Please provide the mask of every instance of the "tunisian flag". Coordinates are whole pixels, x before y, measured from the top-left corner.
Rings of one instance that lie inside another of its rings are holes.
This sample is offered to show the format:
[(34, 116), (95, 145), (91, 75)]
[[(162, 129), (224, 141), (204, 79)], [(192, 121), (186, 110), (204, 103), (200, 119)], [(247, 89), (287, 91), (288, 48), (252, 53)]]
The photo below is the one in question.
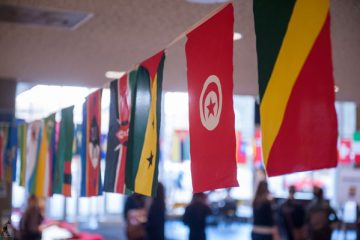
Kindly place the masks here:
[(234, 20), (232, 4), (227, 4), (218, 12), (191, 32), (187, 34), (186, 53), (187, 63), (187, 72), (189, 99), (189, 118), (190, 140), (191, 167), (193, 187), (193, 192), (201, 192), (221, 188), (225, 188), (238, 186), (236, 178), (236, 147), (233, 104), (233, 29)]

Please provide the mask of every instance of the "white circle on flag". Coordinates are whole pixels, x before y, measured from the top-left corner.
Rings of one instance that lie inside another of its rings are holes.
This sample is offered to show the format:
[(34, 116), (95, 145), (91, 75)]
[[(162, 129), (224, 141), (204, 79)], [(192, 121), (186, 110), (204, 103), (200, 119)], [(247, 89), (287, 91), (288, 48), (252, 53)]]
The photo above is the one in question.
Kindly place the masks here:
[(206, 129), (210, 131), (214, 130), (217, 126), (219, 122), (221, 114), (222, 106), (222, 92), (221, 85), (219, 79), (216, 75), (210, 75), (205, 82), (202, 89), (199, 102), (200, 112), (200, 117), (202, 124)]

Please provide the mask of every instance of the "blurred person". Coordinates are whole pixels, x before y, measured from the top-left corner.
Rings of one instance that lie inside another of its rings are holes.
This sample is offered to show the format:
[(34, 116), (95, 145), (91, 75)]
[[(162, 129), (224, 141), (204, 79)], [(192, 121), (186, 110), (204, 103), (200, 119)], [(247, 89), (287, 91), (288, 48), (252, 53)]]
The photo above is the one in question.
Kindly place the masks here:
[(20, 221), (20, 239), (29, 240), (37, 240), (42, 238), (42, 230), (44, 229), (44, 225), (42, 225), (43, 219), (44, 221), (43, 213), (43, 209), (40, 204), (38, 199), (35, 195), (31, 195), (28, 199), (27, 203), (27, 207)]
[(146, 238), (146, 230), (145, 226), (147, 219), (146, 220), (145, 200), (146, 200), (144, 196), (143, 196), (139, 194), (135, 193), (129, 196), (128, 196), (125, 202), (124, 211), (124, 217), (126, 224), (126, 231), (127, 239), (132, 240), (145, 240)]
[(253, 209), (253, 227), (251, 235), (253, 240), (279, 240), (279, 235), (274, 219), (274, 212), (272, 206), (272, 201), (267, 182), (263, 180), (259, 182), (254, 198), (252, 205)]
[(344, 203), (342, 211), (343, 228), (345, 231), (345, 239), (346, 237), (347, 231), (349, 227), (355, 225), (356, 228), (357, 240), (360, 240), (360, 207), (358, 203), (356, 201), (356, 187), (352, 185), (349, 189), (348, 194), (348, 198), (346, 202)]
[(155, 197), (153, 199), (150, 206), (148, 213), (147, 221), (146, 226), (148, 240), (164, 240), (165, 238), (165, 233), (164, 229), (165, 221), (165, 209), (166, 211), (165, 202), (165, 190), (163, 184), (159, 182), (158, 184), (157, 193)]
[(313, 240), (330, 240), (332, 233), (332, 224), (337, 222), (337, 216), (334, 210), (330, 205), (329, 202), (324, 199), (323, 193), (323, 189), (319, 187), (314, 187), (314, 198), (307, 208), (306, 213), (306, 221), (307, 225), (308, 239)]
[(211, 214), (211, 210), (206, 201), (206, 195), (203, 193), (194, 193), (193, 196), (191, 203), (186, 207), (185, 212), (183, 216), (183, 220), (184, 224), (188, 226), (190, 230), (189, 236), (189, 240), (206, 240), (206, 235), (205, 231), (206, 227), (206, 218)]
[(296, 202), (295, 196), (296, 190), (295, 186), (289, 186), (289, 193), (288, 197), (280, 206), (280, 218), (284, 227), (285, 232), (285, 236), (284, 236), (286, 240), (301, 240), (305, 238), (304, 233), (305, 216), (305, 212), (304, 208), (300, 204)]

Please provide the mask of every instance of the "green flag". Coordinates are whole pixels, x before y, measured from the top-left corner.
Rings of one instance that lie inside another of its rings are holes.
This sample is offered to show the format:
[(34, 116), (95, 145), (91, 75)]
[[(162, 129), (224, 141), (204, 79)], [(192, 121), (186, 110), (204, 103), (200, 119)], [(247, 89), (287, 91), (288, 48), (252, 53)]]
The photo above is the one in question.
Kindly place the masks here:
[(18, 130), (19, 147), (20, 161), (20, 178), (19, 185), (25, 187), (25, 179), (26, 161), (26, 149), (27, 131), (28, 125), (27, 123), (23, 123), (19, 125)]
[(59, 139), (58, 141), (54, 167), (53, 186), (53, 193), (63, 194), (66, 196), (70, 196), (71, 194), (70, 188), (71, 184), (71, 168), (72, 152), (74, 132), (73, 113), (74, 106), (69, 107), (61, 110), (61, 118), (59, 134)]

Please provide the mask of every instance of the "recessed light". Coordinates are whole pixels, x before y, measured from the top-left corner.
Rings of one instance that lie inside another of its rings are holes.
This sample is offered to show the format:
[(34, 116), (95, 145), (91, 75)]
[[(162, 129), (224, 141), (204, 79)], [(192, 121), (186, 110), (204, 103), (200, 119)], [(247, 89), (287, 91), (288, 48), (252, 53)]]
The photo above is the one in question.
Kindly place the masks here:
[(234, 32), (233, 39), (234, 41), (239, 40), (242, 38), (242, 34), (238, 32)]
[(339, 88), (337, 85), (334, 85), (334, 92), (337, 93), (338, 93), (340, 89)]
[(107, 71), (105, 74), (106, 78), (111, 79), (118, 79), (124, 75), (125, 73), (126, 72), (112, 71)]

